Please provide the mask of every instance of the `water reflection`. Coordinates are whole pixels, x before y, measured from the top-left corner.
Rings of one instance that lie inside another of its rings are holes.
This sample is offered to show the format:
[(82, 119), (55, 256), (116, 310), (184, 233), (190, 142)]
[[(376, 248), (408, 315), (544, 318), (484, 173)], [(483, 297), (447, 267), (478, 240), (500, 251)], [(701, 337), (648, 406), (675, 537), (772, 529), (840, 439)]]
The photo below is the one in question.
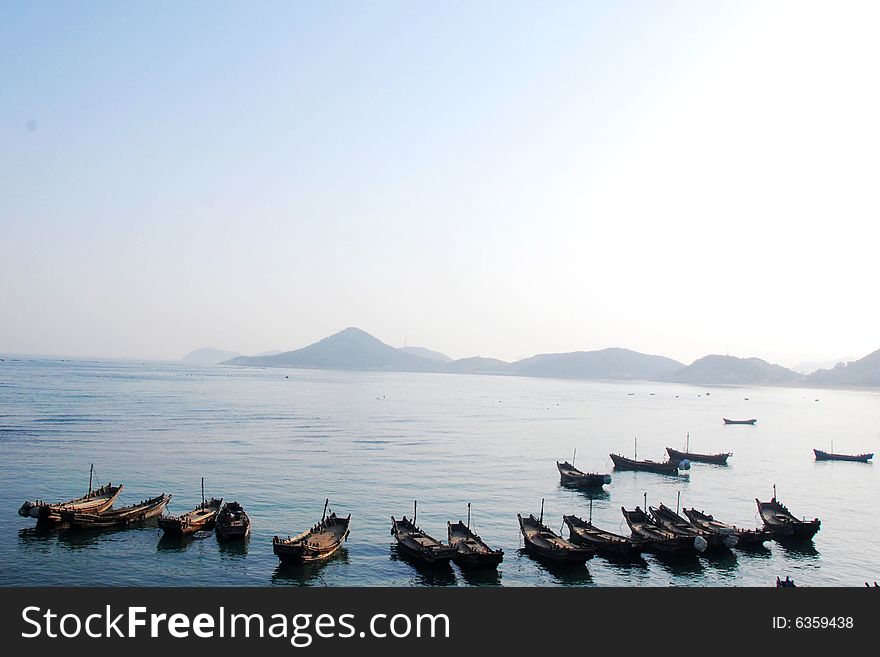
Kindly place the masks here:
[(704, 558), (713, 568), (724, 571), (735, 571), (738, 565), (737, 556), (732, 550), (725, 548), (719, 548), (717, 549), (708, 549), (703, 555)]
[(20, 546), (30, 549), (38, 547), (46, 549), (57, 540), (58, 530), (53, 526), (37, 524), (36, 526), (20, 529), (18, 532), (18, 538)]
[(229, 539), (223, 540), (218, 538), (218, 544), (220, 555), (236, 558), (247, 556), (250, 537), (248, 536), (240, 539)]
[(447, 586), (456, 584), (456, 576), (449, 562), (429, 563), (418, 559), (406, 557), (403, 553), (398, 551), (396, 545), (392, 545), (390, 559), (394, 561), (404, 562), (416, 570), (417, 576), (414, 580), (414, 584), (422, 586)]
[(272, 575), (271, 579), (273, 583), (303, 586), (309, 586), (322, 581), (322, 571), (333, 563), (346, 565), (350, 563), (347, 548), (341, 548), (326, 560), (310, 563), (298, 564), (279, 562)]
[(797, 539), (783, 539), (777, 538), (776, 541), (786, 555), (796, 558), (814, 558), (818, 557), (819, 553), (814, 544), (812, 539), (801, 540)]
[(653, 555), (653, 561), (663, 570), (674, 576), (692, 576), (702, 574), (704, 567), (700, 559), (693, 553), (658, 553)]
[(537, 566), (542, 571), (550, 575), (556, 584), (567, 586), (588, 586), (594, 584), (592, 577), (586, 564), (561, 563), (556, 561), (540, 559), (530, 555), (523, 547), (519, 551), (520, 556), (530, 558)]
[(459, 571), (467, 584), (474, 586), (500, 586), (502, 577), (501, 574), (497, 568), (487, 568), (465, 567), (459, 566)]

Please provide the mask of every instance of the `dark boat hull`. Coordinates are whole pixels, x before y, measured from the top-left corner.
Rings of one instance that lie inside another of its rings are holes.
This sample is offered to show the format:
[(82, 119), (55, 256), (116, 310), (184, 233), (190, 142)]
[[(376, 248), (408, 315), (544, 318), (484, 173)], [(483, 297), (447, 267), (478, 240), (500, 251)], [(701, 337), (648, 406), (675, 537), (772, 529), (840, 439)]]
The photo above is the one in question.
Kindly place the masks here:
[(138, 504), (113, 511), (107, 511), (100, 513), (80, 513), (62, 510), (61, 515), (62, 521), (69, 523), (71, 529), (83, 530), (88, 529), (116, 529), (129, 527), (133, 525), (142, 523), (161, 514), (171, 499), (171, 495), (164, 494)]
[(683, 452), (667, 447), (666, 450), (668, 452), (670, 461), (679, 462), (683, 460), (720, 465), (727, 465), (727, 460), (733, 453), (705, 454)]
[(812, 539), (822, 526), (818, 518), (808, 521), (799, 519), (789, 512), (786, 507), (774, 499), (769, 502), (762, 502), (756, 498), (759, 513), (764, 523), (764, 528), (771, 533), (776, 540), (784, 539), (805, 540)]
[(667, 462), (640, 461), (614, 454), (610, 454), (616, 470), (642, 471), (660, 474), (675, 475), (679, 474), (678, 467), (678, 463)]
[(626, 559), (631, 559), (639, 557), (644, 549), (643, 542), (634, 540), (630, 538), (599, 530), (587, 522), (575, 516), (564, 516), (563, 519), (570, 532), (569, 540), (575, 544), (593, 551), (597, 554), (607, 557)]
[(573, 487), (591, 489), (600, 489), (604, 485), (611, 483), (611, 478), (609, 474), (589, 473), (585, 473), (575, 468), (567, 462), (561, 463), (557, 462), (557, 467), (560, 474), (560, 480), (562, 484)]
[(469, 568), (496, 568), (503, 560), (504, 554), (502, 550), (493, 550), (476, 534), (460, 521), (454, 524), (448, 521), (448, 545), (456, 549), (456, 553), (453, 559), (460, 567)]
[(212, 499), (203, 506), (201, 505), (194, 510), (180, 516), (159, 516), (158, 521), (159, 527), (168, 535), (182, 536), (213, 529), (222, 504), (222, 499)]
[(392, 515), (392, 534), (396, 540), (398, 553), (402, 557), (430, 564), (448, 564), (456, 555), (458, 551), (455, 547), (444, 544), (423, 532), (404, 516), (400, 521), (396, 520)]
[(815, 460), (820, 461), (837, 461), (858, 462), (867, 463), (874, 457), (873, 453), (868, 453), (856, 455), (835, 454), (816, 449), (814, 448)]
[(758, 421), (755, 419), (739, 420), (735, 420), (726, 418), (723, 418), (724, 424), (729, 425), (753, 425)]
[(215, 533), (218, 539), (222, 540), (227, 539), (233, 540), (246, 538), (250, 535), (251, 523), (249, 517), (239, 503), (235, 502), (230, 502), (224, 505), (217, 517), (215, 527)]
[(557, 535), (532, 516), (526, 519), (519, 515), (518, 516), (525, 552), (534, 558), (556, 564), (573, 565), (582, 565), (593, 556), (593, 551), (573, 544)]
[(273, 537), (273, 552), (283, 563), (292, 564), (305, 564), (317, 562), (328, 559), (340, 549), (349, 536), (351, 523), (351, 517), (350, 513), (346, 518), (340, 518), (334, 513), (316, 525), (311, 530), (291, 539), (283, 539), (277, 536)]

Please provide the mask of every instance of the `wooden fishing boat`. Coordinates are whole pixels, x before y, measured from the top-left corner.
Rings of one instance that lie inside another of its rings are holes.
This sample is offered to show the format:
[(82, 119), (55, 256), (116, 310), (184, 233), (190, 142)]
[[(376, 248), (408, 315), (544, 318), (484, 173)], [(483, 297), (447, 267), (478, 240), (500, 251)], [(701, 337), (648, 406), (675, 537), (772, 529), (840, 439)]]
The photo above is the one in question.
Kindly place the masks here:
[(679, 462), (686, 460), (693, 462), (709, 463), (719, 465), (727, 465), (727, 460), (733, 453), (705, 454), (693, 453), (686, 451), (682, 452), (669, 447), (665, 449), (668, 453), (670, 462)]
[(245, 538), (249, 536), (251, 524), (250, 518), (238, 502), (233, 501), (225, 503), (217, 517), (215, 528), (215, 533), (218, 539), (228, 539)]
[(840, 461), (859, 462), (868, 463), (873, 457), (873, 453), (867, 453), (855, 455), (837, 454), (820, 450), (814, 448), (815, 460), (820, 461)]
[(542, 523), (542, 518), (536, 518), (530, 514), (527, 519), (518, 514), (518, 518), (526, 552), (531, 556), (561, 564), (576, 565), (581, 565), (593, 556), (593, 551), (569, 542), (556, 534)]
[(501, 549), (493, 550), (475, 533), (468, 526), (460, 521), (455, 523), (448, 522), (448, 544), (457, 550), (453, 560), (462, 567), (476, 567), (495, 568), (502, 562), (504, 553)]
[(563, 519), (569, 530), (569, 540), (575, 544), (587, 548), (596, 553), (608, 557), (614, 557), (628, 559), (639, 557), (645, 547), (645, 542), (640, 539), (622, 536), (595, 527), (590, 521), (586, 521), (574, 515), (564, 515)]
[(692, 508), (684, 508), (683, 512), (692, 524), (709, 534), (733, 535), (737, 538), (736, 546), (742, 548), (755, 547), (772, 538), (772, 533), (764, 529), (744, 529), (716, 520), (713, 516)]
[(443, 543), (426, 534), (405, 516), (397, 521), (392, 515), (392, 528), (391, 532), (397, 543), (398, 552), (403, 556), (432, 564), (447, 563), (457, 555), (457, 548)]
[(610, 456), (614, 464), (615, 469), (619, 470), (642, 471), (652, 472), (660, 474), (675, 475), (679, 475), (679, 468), (684, 469), (688, 468), (689, 464), (685, 462), (674, 462), (670, 461), (662, 462), (658, 462), (647, 460), (640, 460), (632, 459), (612, 453)]
[(18, 511), (19, 516), (37, 519), (38, 523), (53, 524), (61, 522), (60, 512), (62, 508), (72, 509), (86, 513), (99, 513), (111, 508), (116, 499), (124, 487), (123, 485), (113, 486), (111, 482), (94, 490), (92, 488), (94, 470), (93, 463), (90, 467), (88, 490), (87, 494), (82, 497), (59, 503), (50, 503), (39, 500), (33, 502), (27, 501), (22, 504)]
[[(697, 549), (701, 552), (710, 547), (722, 547), (733, 548), (737, 542), (737, 537), (732, 533), (728, 534), (712, 533), (706, 532), (661, 503), (658, 507), (650, 507), (650, 513), (655, 521), (669, 531), (679, 536), (689, 536), (694, 538)], [(698, 538), (703, 540), (704, 548), (700, 551)]]
[(583, 472), (576, 468), (571, 464), (566, 461), (561, 463), (557, 461), (557, 466), (562, 484), (568, 485), (580, 488), (601, 488), (603, 485), (612, 483), (610, 474), (587, 473)]
[(698, 542), (691, 536), (680, 536), (671, 532), (657, 523), (638, 506), (630, 512), (621, 506), (621, 510), (634, 538), (643, 541), (644, 550), (660, 554), (683, 553), (697, 553), (705, 550), (705, 540)]
[(169, 494), (164, 494), (144, 500), (136, 504), (116, 509), (108, 510), (98, 513), (83, 512), (70, 508), (61, 509), (61, 520), (68, 523), (72, 529), (104, 529), (123, 528), (143, 522), (149, 519), (160, 515), (173, 497)]
[(159, 516), (158, 525), (167, 535), (187, 535), (202, 531), (207, 531), (213, 529), (218, 514), (222, 505), (222, 499), (211, 498), (210, 500), (204, 501), (192, 510), (179, 516)]
[(750, 419), (740, 420), (734, 419), (722, 418), (725, 425), (754, 425), (757, 421), (757, 419)]
[(810, 539), (819, 531), (821, 523), (818, 518), (809, 521), (795, 517), (783, 504), (777, 501), (774, 491), (774, 497), (768, 502), (762, 502), (756, 498), (757, 507), (766, 529), (772, 533), (774, 538)]
[(327, 516), (328, 499), (325, 503), (321, 521), (308, 530), (294, 537), (282, 538), (277, 536), (273, 537), (273, 551), (283, 563), (311, 563), (327, 559), (340, 549), (350, 533), (351, 515), (342, 518), (332, 512)]

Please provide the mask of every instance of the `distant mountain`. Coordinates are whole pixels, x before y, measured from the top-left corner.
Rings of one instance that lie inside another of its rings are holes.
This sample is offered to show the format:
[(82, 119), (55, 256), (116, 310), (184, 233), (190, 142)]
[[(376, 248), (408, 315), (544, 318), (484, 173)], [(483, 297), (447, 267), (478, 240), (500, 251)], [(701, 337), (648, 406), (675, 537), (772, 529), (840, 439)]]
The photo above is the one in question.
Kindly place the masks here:
[(799, 374), (781, 366), (773, 364), (758, 358), (741, 358), (718, 355), (709, 355), (697, 360), (690, 365), (665, 377), (665, 380), (683, 383), (706, 384), (761, 385), (790, 383), (801, 378)]
[(538, 355), (518, 361), (510, 365), (510, 373), (522, 376), (550, 377), (559, 378), (626, 380), (655, 380), (683, 368), (684, 364), (666, 357), (645, 354), (621, 348), (610, 348), (597, 351), (548, 354)]
[(802, 362), (791, 367), (792, 370), (801, 374), (808, 375), (821, 369), (831, 369), (841, 363), (845, 363), (856, 359), (850, 357), (841, 358), (830, 361), (814, 362)]
[(181, 360), (184, 362), (196, 364), (218, 364), (225, 361), (242, 355), (237, 352), (221, 350), (209, 347), (204, 347), (195, 350), (182, 357)]
[(455, 373), (488, 374), (499, 374), (508, 373), (510, 369), (510, 364), (504, 361), (492, 358), (474, 357), (470, 357), (456, 360), (446, 364), (444, 371)]
[(406, 346), (397, 348), (402, 352), (430, 360), (445, 363), (450, 363), (453, 359), (440, 352), (421, 347), (413, 346)]
[(871, 387), (880, 386), (880, 349), (860, 359), (846, 364), (841, 363), (832, 369), (822, 369), (804, 378), (805, 383), (816, 385), (833, 386), (859, 386)]
[(275, 355), (249, 357), (241, 356), (228, 360), (223, 364), (274, 367), (379, 371), (406, 371), (427, 372), (439, 370), (437, 362), (409, 354), (388, 345), (358, 328), (350, 327), (304, 348)]
[(273, 356), (279, 354), (283, 352), (279, 350), (271, 350), (263, 352), (257, 354), (257, 356)]

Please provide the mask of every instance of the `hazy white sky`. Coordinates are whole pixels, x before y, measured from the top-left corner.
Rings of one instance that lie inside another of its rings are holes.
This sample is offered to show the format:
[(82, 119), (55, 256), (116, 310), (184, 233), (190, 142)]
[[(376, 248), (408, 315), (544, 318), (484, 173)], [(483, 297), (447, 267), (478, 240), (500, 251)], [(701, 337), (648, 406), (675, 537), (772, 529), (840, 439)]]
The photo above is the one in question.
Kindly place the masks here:
[(543, 352), (622, 346), (690, 361), (708, 353), (755, 355), (785, 364), (863, 355), (880, 347), (880, 314), (876, 300), (880, 163), (879, 4), (870, 2), (623, 2), (505, 2), (91, 3), (3, 3), (0, 16), (0, 352), (172, 359), (205, 344), (246, 353), (299, 347), (347, 326), (357, 325), (389, 343), (423, 345), (459, 357), (477, 354), (512, 359)]

